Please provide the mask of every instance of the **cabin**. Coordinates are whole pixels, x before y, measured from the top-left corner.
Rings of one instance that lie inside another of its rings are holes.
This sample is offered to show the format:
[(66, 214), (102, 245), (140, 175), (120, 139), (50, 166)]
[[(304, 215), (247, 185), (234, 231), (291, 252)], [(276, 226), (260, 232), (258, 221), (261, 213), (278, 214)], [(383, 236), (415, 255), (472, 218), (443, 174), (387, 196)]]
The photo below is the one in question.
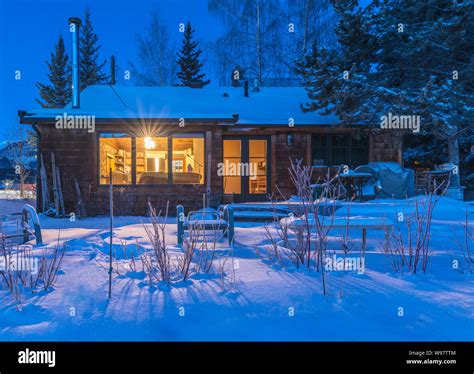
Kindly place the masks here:
[[(303, 159), (307, 165), (346, 165), (353, 167), (372, 161), (391, 161), (402, 164), (402, 136), (387, 130), (368, 128), (361, 125), (341, 126), (335, 116), (324, 116), (317, 112), (303, 113), (300, 105), (309, 101), (304, 87), (248, 87), (248, 83), (229, 87), (151, 87), (119, 86), (114, 84), (90, 86), (81, 92), (75, 52), (73, 56), (73, 95), (71, 104), (61, 109), (43, 108), (19, 111), (20, 123), (32, 126), (38, 136), (38, 159), (43, 159), (49, 180), (52, 172), (49, 167), (53, 153), (61, 183), (65, 212), (74, 212), (77, 207), (77, 183), (88, 215), (107, 214), (110, 175), (114, 186), (115, 204), (118, 214), (145, 215), (148, 201), (163, 208), (168, 201), (171, 214), (179, 203), (187, 209), (202, 208), (203, 195), (207, 195), (210, 206), (231, 202), (267, 201), (269, 194), (282, 194), (287, 197), (294, 193), (288, 171), (291, 159)], [(37, 194), (38, 211), (45, 211), (38, 172)], [(73, 34), (73, 48), (77, 48), (77, 42)]]
[[(265, 201), (269, 193), (277, 194), (276, 187), (287, 196), (294, 194), (288, 172), (291, 159), (304, 159), (308, 165), (346, 165), (353, 167), (372, 161), (393, 161), (402, 164), (402, 138), (395, 137), (394, 132), (376, 131), (359, 126), (338, 127), (337, 118), (302, 112), (299, 105), (308, 101), (304, 87), (263, 87), (257, 92), (246, 93), (242, 87), (205, 87), (200, 89), (185, 87), (145, 87), (102, 85), (88, 87), (81, 93), (80, 108), (40, 109), (20, 113), (20, 123), (32, 125), (39, 137), (38, 150), (47, 166), (53, 153), (60, 173), (66, 211), (74, 212), (76, 203), (74, 180), (78, 181), (89, 214), (101, 214), (107, 211), (110, 170), (124, 213), (142, 215), (146, 212), (147, 201), (163, 204), (169, 201), (171, 209), (181, 203), (189, 210), (201, 206), (203, 194), (210, 194), (212, 206), (227, 202)], [(39, 197), (39, 210), (44, 210)]]

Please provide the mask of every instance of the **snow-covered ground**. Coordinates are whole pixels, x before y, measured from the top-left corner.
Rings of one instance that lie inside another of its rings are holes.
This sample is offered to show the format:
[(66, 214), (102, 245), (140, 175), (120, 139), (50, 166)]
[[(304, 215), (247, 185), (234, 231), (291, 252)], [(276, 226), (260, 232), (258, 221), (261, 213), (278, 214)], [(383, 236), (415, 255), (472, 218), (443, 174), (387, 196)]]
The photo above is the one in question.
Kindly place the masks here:
[(15, 213), (21, 213), (22, 206), (25, 204), (29, 204), (35, 207), (35, 200), (28, 198), (23, 199), (19, 197), (19, 194), (14, 191), (0, 191), (0, 215), (3, 215)]
[[(289, 267), (281, 268), (265, 261), (256, 253), (268, 242), (263, 223), (237, 222), (233, 253), (235, 264), (235, 283), (223, 288), (219, 274), (195, 275), (189, 281), (176, 283), (170, 289), (150, 287), (138, 272), (114, 277), (112, 301), (107, 300), (108, 274), (101, 264), (108, 250), (108, 218), (94, 218), (73, 222), (41, 216), (44, 242), (54, 245), (60, 230), (60, 241), (67, 244), (67, 252), (54, 290), (26, 296), (19, 312), (4, 290), (0, 290), (0, 340), (88, 340), (204, 341), (209, 340), (244, 341), (295, 340), (330, 341), (461, 341), (474, 339), (474, 279), (472, 274), (462, 274), (452, 268), (452, 255), (458, 250), (455, 238), (461, 238), (461, 222), (465, 219), (466, 203), (443, 198), (435, 208), (431, 240), (433, 255), (427, 274), (397, 274), (392, 270), (386, 257), (379, 249), (384, 234), (369, 230), (364, 274), (348, 272), (328, 273), (329, 296), (322, 295), (320, 273)], [(142, 223), (147, 217), (117, 217), (115, 221), (114, 244), (124, 240), (130, 250), (137, 247), (151, 248)], [(393, 202), (385, 200), (351, 205), (351, 215), (384, 216), (396, 220), (396, 213)], [(176, 244), (176, 226), (172, 218), (166, 230), (170, 245)], [(407, 209), (411, 201), (397, 201), (398, 209)], [(336, 215), (344, 215), (346, 208), (342, 207)], [(474, 217), (471, 205), (470, 220)]]

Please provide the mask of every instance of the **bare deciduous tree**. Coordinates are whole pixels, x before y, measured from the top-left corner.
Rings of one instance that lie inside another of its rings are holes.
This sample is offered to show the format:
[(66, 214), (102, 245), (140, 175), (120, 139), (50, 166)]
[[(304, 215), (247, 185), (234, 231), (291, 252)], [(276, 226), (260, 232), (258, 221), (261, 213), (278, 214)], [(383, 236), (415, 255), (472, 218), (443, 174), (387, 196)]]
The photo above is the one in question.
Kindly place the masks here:
[(175, 78), (177, 67), (175, 62), (176, 54), (176, 49), (170, 40), (168, 31), (162, 20), (158, 9), (154, 9), (151, 14), (150, 21), (144, 36), (137, 34), (138, 61), (138, 65), (132, 64), (132, 75), (138, 85), (153, 86), (167, 86), (172, 84)]
[(19, 124), (11, 128), (11, 129), (8, 135), (8, 139), (6, 149), (6, 156), (11, 162), (20, 190), (20, 197), (25, 198), (25, 185), (27, 179), (31, 173), (31, 166), (34, 162), (36, 157), (36, 144), (37, 140), (35, 134)]

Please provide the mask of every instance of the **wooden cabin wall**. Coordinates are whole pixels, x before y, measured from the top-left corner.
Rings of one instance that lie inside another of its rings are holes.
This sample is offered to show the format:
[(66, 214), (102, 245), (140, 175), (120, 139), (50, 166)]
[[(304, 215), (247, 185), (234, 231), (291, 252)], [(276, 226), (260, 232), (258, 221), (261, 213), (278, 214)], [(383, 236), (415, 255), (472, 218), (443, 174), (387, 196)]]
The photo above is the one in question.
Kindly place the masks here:
[[(41, 135), (40, 146), (46, 168), (51, 202), (52, 198), (51, 155), (54, 151), (56, 165), (58, 166), (61, 180), (63, 197), (65, 208), (67, 214), (72, 213), (76, 211), (76, 202), (74, 190), (74, 178), (78, 179), (84, 198), (88, 187), (92, 182), (91, 173), (93, 158), (93, 145), (95, 135), (82, 130), (59, 130), (52, 126), (39, 126), (39, 130)], [(42, 193), (38, 193), (39, 199)]]
[[(49, 173), (51, 162), (51, 152), (54, 152), (60, 172), (66, 212), (76, 212), (76, 196), (74, 188), (74, 178), (78, 179), (88, 216), (108, 214), (108, 185), (99, 185), (98, 160), (98, 131), (128, 131), (131, 127), (99, 125), (94, 134), (83, 130), (59, 130), (51, 125), (40, 125), (41, 141), (41, 148)], [(236, 131), (230, 127), (194, 125), (183, 130), (178, 129), (173, 131), (200, 132), (205, 134), (205, 162), (211, 152), (211, 183), (212, 205), (216, 206), (221, 203), (223, 182), (221, 177), (217, 175), (218, 165), (223, 159), (222, 138), (227, 135), (267, 135), (270, 139), (270, 179), (271, 191), (275, 197), (281, 197), (280, 191), (285, 198), (296, 192), (290, 180), (288, 170), (291, 160), (303, 159), (306, 165), (310, 165), (312, 161), (311, 142), (312, 134), (318, 133), (349, 132), (349, 129), (336, 130), (324, 128), (313, 129), (261, 128), (248, 131)], [(118, 185), (114, 187), (115, 210), (118, 215), (146, 215), (148, 200), (158, 210), (164, 210), (169, 201), (169, 213), (174, 214), (178, 204), (184, 205), (186, 211), (202, 208), (202, 196), (206, 193), (207, 181), (202, 185)], [(402, 136), (394, 136), (392, 132), (382, 132), (369, 135), (369, 161), (390, 161), (402, 163)], [(293, 135), (292, 144), (288, 144), (289, 133)]]
[(386, 132), (381, 132), (369, 135), (369, 161), (372, 162), (378, 161), (389, 162), (394, 162), (398, 163), (403, 166), (403, 157), (402, 153), (403, 149), (403, 138), (402, 134), (398, 135), (394, 135), (393, 131), (384, 131)]

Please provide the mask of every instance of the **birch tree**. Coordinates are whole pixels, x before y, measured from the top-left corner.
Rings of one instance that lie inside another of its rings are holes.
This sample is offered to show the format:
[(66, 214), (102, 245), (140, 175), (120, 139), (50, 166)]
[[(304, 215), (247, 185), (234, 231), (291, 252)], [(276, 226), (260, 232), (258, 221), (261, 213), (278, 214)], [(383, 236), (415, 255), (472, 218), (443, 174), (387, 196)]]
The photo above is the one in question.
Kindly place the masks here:
[(137, 43), (138, 63), (136, 64), (131, 63), (131, 70), (135, 83), (139, 85), (152, 86), (166, 86), (173, 83), (176, 75), (177, 67), (175, 63), (176, 49), (170, 39), (167, 27), (162, 20), (158, 9), (154, 9), (151, 14), (149, 23), (144, 35), (137, 35), (136, 39)]
[(239, 65), (243, 67), (248, 77), (256, 78), (260, 84), (264, 84), (266, 79), (278, 70), (279, 66), (274, 57), (281, 46), (281, 39), (284, 31), (283, 14), (282, 6), (280, 0), (209, 0), (208, 5), (209, 11), (220, 19), (224, 27), (224, 34), (216, 40), (216, 56), (221, 61), (219, 65), (221, 69), (220, 74), (221, 84), (226, 81), (233, 67)]

